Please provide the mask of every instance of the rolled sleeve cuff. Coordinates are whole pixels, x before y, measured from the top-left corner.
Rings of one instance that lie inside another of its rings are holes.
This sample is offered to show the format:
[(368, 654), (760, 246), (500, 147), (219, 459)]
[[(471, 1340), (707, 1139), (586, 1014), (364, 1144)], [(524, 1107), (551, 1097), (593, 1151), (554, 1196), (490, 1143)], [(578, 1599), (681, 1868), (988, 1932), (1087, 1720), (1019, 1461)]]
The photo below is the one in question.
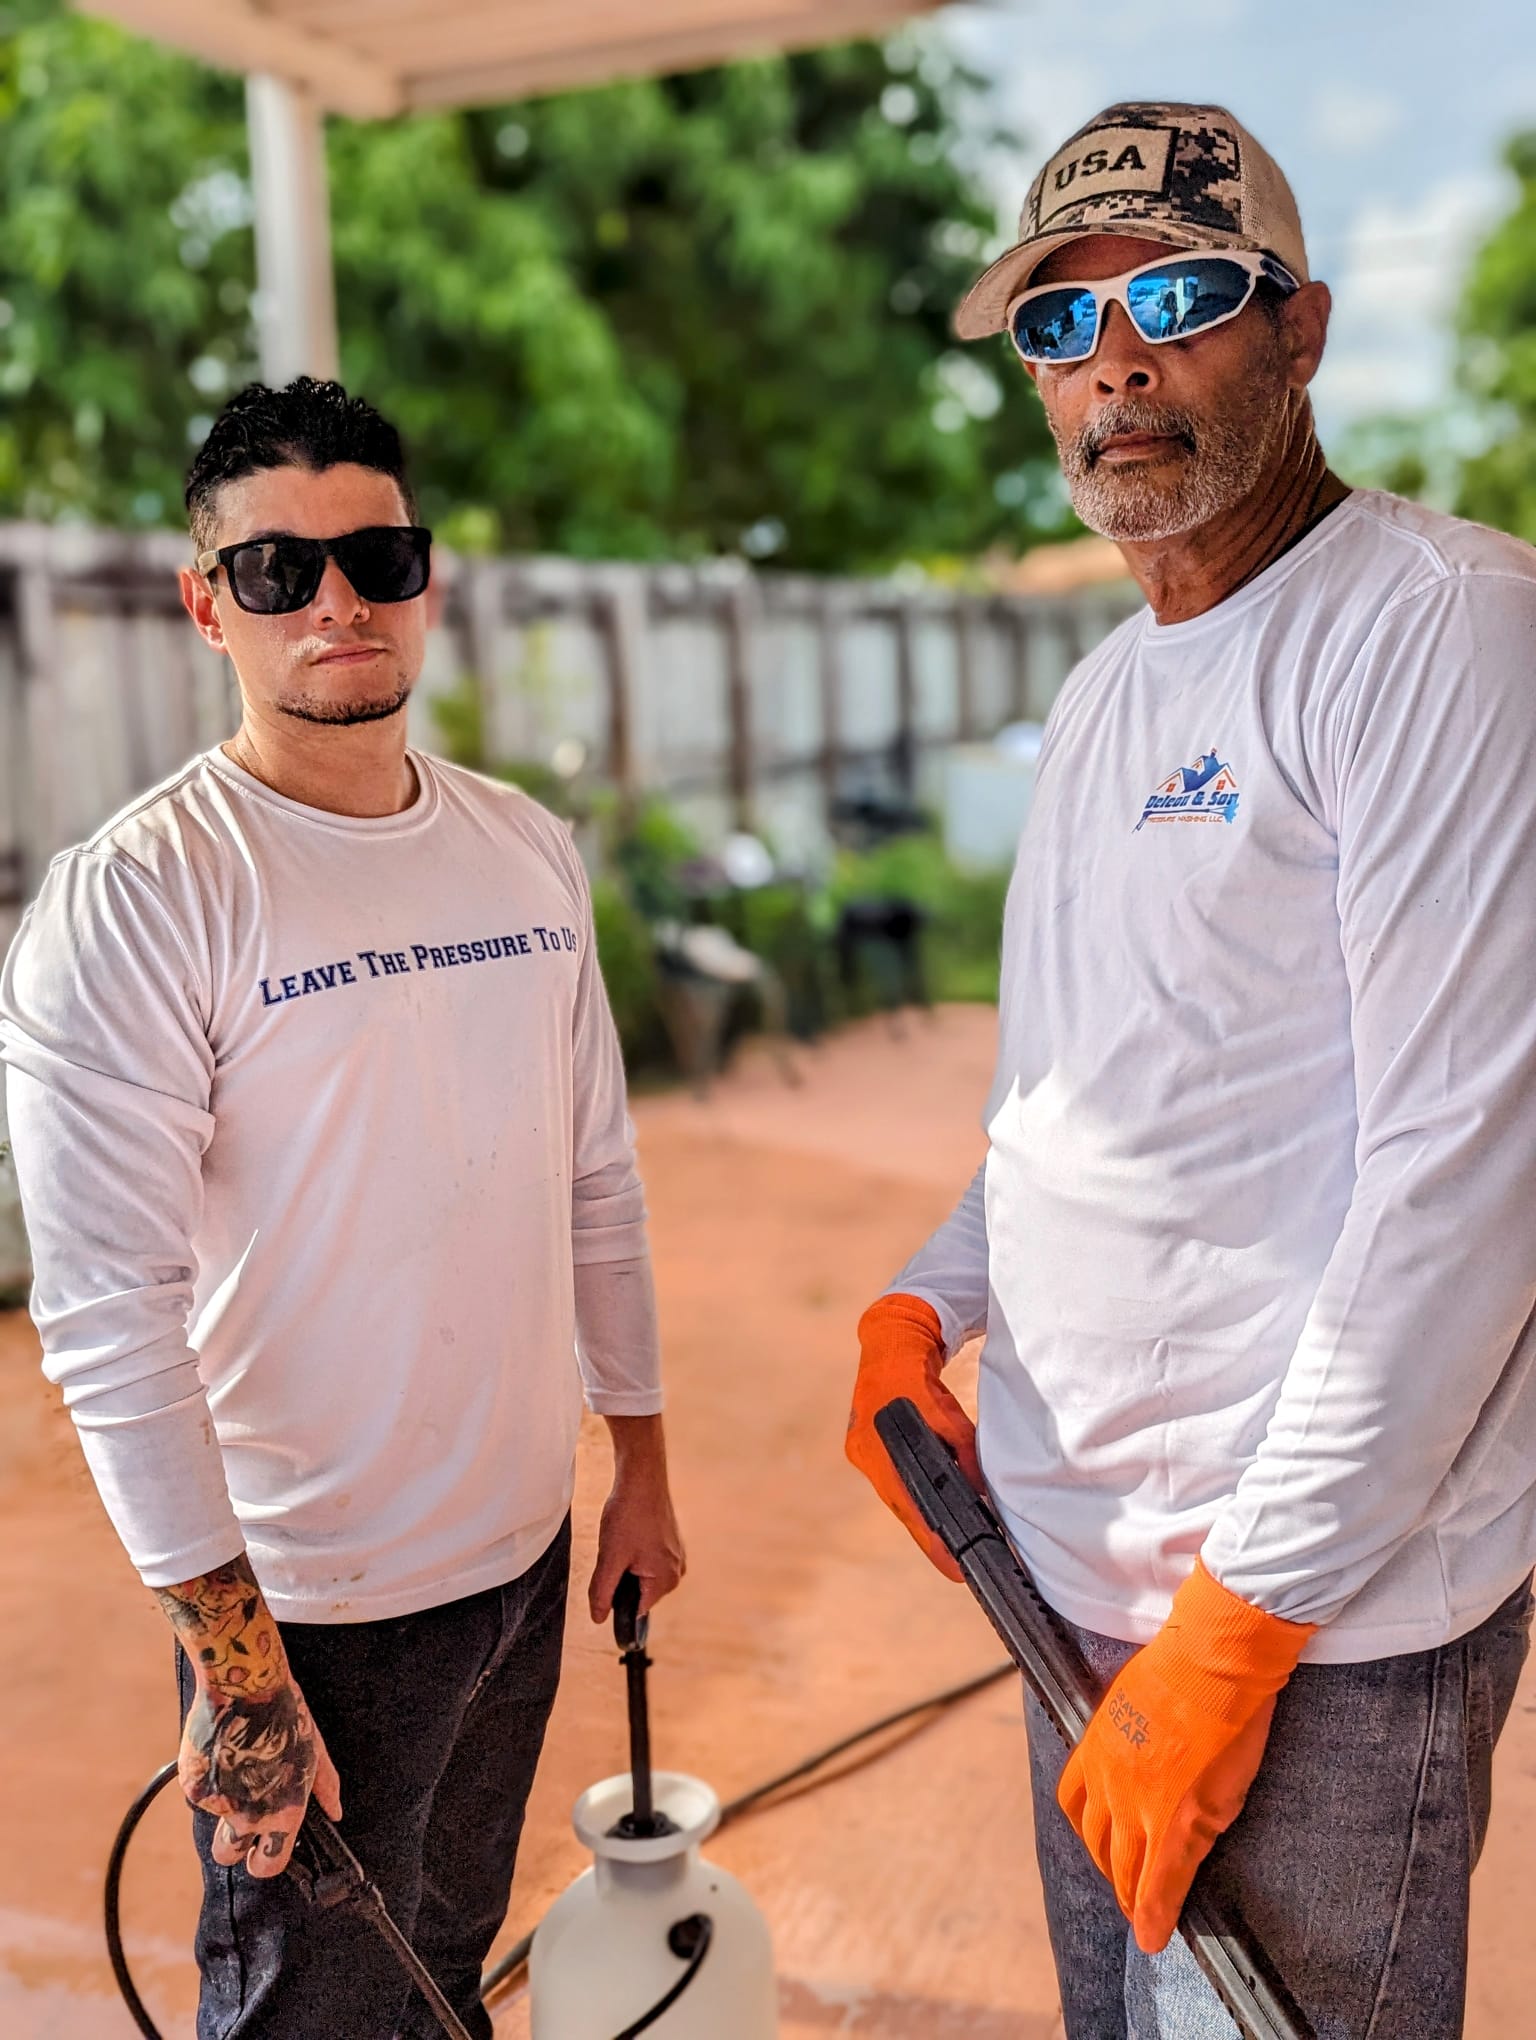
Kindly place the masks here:
[(645, 1417), (663, 1414), (664, 1396), (660, 1388), (647, 1391), (608, 1391), (589, 1389), (586, 1393), (587, 1406), (596, 1414), (603, 1416)]

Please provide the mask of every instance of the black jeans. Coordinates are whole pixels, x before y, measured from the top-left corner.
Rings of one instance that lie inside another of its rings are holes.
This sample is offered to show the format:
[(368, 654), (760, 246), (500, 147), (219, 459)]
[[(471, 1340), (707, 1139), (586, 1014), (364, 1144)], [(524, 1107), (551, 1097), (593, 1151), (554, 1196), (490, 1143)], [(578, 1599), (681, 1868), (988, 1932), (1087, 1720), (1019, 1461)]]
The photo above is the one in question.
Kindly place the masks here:
[[(1469, 1882), (1488, 1826), (1492, 1759), (1528, 1650), (1533, 1601), (1528, 1580), (1476, 1630), (1439, 1649), (1361, 1663), (1301, 1665), (1279, 1695), (1264, 1759), (1243, 1811), (1213, 1852), (1252, 1929), (1271, 1955), (1321, 2040), (1454, 2040), (1462, 2032), (1466, 1974)], [(1037, 1846), (1069, 2040), (1235, 2040), (1236, 2030), (1179, 1939), (1153, 1958), (1138, 1951), (1108, 1883), (1096, 1870), (1054, 1799), (1065, 1753), (1036, 1703), (1026, 1698)], [(1076, 1628), (1077, 1640), (1094, 1671), (1106, 1685), (1134, 1647)]]
[[(492, 2023), (477, 1999), (482, 1964), (505, 1915), (525, 1810), (559, 1678), (570, 1555), (569, 1519), (547, 1552), (524, 1576), (501, 1588), (397, 1619), (345, 1625), (281, 1624), (288, 1657), (341, 1778), (345, 1838), (378, 1886), (392, 1914), (477, 2040), (492, 2040)], [(442, 2031), (374, 1929), (349, 1908), (315, 1910), (288, 1875), (265, 1881), (215, 1864), (209, 1854), (215, 1819), (196, 1812), (194, 1830), (205, 1886), (195, 1948), (201, 1973), (197, 2040), (428, 2040)], [(178, 1657), (183, 1717), (191, 1702), (191, 1671)]]

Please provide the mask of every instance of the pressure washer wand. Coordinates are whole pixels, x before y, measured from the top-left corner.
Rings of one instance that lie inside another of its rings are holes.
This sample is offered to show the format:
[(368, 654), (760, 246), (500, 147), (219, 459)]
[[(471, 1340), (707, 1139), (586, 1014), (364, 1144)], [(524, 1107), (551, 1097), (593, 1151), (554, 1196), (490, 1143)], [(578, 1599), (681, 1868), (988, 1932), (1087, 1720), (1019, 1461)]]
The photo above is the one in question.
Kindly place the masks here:
[(390, 1914), (379, 1891), (333, 1823), (312, 1798), (300, 1832), (306, 1858), (302, 1863), (296, 1851), (288, 1871), (318, 1908), (344, 1904), (354, 1908), (381, 1935), (423, 1998), (449, 2040), (471, 2040), (470, 2034), (417, 1953)]
[[(944, 1445), (909, 1399), (900, 1397), (876, 1414), (875, 1427), (900, 1477), (925, 1520), (944, 1542), (1056, 1731), (1070, 1749), (1079, 1741), (1100, 1699), (1091, 1671), (1043, 1598), (986, 1501), (975, 1492)], [(1314, 2031), (1208, 1864), (1198, 1876), (1179, 1923), (1179, 1932), (1223, 2004), (1249, 2040), (1315, 2040)]]

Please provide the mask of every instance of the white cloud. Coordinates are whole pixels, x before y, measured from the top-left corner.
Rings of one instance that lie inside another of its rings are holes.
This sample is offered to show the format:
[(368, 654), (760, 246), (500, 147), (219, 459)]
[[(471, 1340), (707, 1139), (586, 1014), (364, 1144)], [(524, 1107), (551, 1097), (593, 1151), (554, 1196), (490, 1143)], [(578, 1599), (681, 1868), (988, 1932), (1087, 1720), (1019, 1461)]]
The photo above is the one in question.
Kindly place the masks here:
[[(1476, 246), (1509, 200), (1505, 180), (1493, 171), (1443, 178), (1414, 202), (1372, 197), (1361, 203), (1343, 237), (1335, 237), (1332, 263), (1314, 261), (1314, 269), (1332, 273), (1339, 317), (1401, 319), (1406, 295), (1420, 308), (1441, 317), (1450, 310)], [(1320, 250), (1332, 252), (1325, 236)]]
[(1318, 237), (1310, 250), (1314, 272), (1333, 283), (1335, 309), (1328, 352), (1313, 390), (1321, 422), (1334, 429), (1370, 412), (1419, 409), (1442, 399), (1449, 389), (1453, 315), (1459, 292), (1477, 243), (1508, 201), (1504, 180), (1492, 171), (1445, 178), (1413, 202), (1374, 197), (1361, 202), (1343, 234)]
[(1311, 139), (1321, 147), (1339, 155), (1353, 156), (1369, 153), (1400, 128), (1407, 117), (1403, 102), (1380, 90), (1335, 82), (1320, 86), (1313, 97), (1310, 116)]

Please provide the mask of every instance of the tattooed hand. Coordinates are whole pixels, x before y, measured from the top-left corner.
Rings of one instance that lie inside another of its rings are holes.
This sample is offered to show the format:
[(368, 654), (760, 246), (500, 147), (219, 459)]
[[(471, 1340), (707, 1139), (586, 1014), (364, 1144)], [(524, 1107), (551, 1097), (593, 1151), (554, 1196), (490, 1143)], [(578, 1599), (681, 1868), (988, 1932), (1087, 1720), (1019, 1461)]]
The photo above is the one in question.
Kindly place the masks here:
[(179, 1778), (189, 1802), (220, 1817), (211, 1849), (215, 1860), (230, 1867), (243, 1861), (254, 1877), (276, 1876), (286, 1868), (312, 1790), (331, 1818), (341, 1818), (339, 1781), (287, 1661), (280, 1634), (244, 1555), (212, 1573), (157, 1593), (195, 1671), (197, 1691), (185, 1725), (179, 1759)]

